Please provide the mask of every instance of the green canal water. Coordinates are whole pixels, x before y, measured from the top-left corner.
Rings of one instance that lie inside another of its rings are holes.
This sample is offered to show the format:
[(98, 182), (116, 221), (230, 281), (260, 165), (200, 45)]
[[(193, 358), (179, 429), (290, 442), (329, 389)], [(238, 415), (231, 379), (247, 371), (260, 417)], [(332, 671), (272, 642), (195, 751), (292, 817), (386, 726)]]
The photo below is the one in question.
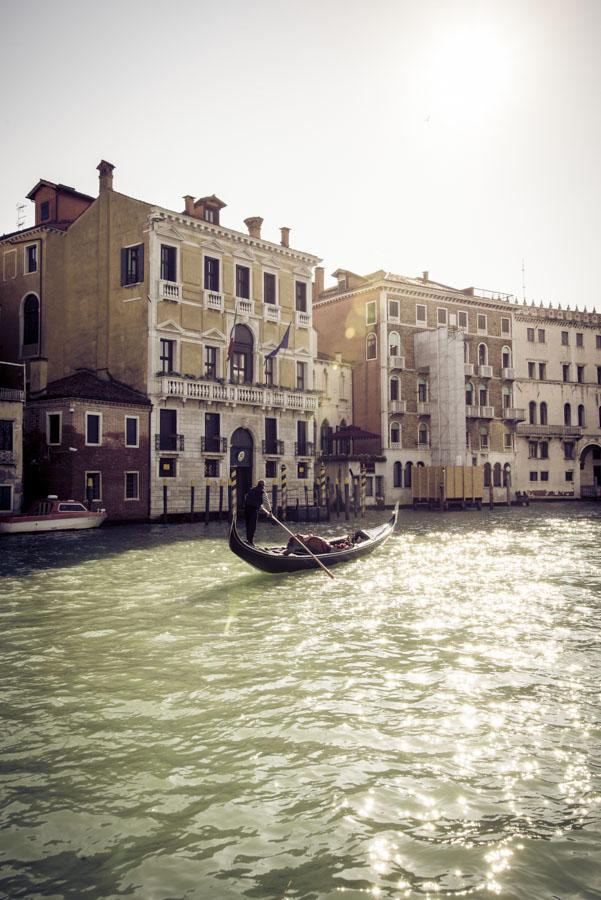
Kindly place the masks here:
[[(156, 900), (253, 898), (339, 900), (473, 896), (544, 900), (601, 897), (600, 713), (601, 506), (561, 504), (443, 514), (403, 512), (396, 534), (376, 556), (337, 569), (334, 582), (320, 572), (294, 576), (262, 576), (228, 553), (224, 525), (133, 526), (59, 535), (6, 537), (0, 540), (1, 612), (0, 898), (128, 898)], [(258, 541), (277, 542), (277, 531), (261, 523)]]

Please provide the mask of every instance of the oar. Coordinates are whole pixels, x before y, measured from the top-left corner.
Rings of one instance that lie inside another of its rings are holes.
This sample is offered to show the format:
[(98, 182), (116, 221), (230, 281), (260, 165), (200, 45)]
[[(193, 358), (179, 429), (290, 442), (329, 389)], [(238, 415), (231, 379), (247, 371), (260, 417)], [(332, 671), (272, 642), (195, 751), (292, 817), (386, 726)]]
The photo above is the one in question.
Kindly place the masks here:
[(288, 533), (293, 538), (304, 547), (307, 552), (330, 577), (330, 578), (335, 579), (334, 575), (311, 550), (307, 546), (298, 535), (294, 534), (286, 525), (276, 518), (273, 513), (262, 506), (261, 511), (270, 517)]

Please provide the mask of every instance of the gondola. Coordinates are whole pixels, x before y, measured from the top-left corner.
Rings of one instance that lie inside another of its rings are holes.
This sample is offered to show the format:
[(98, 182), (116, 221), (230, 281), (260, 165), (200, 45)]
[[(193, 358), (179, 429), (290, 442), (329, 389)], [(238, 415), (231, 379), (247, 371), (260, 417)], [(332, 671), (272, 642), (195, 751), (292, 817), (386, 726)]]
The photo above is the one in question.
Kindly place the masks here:
[[(234, 520), (231, 526), (229, 537), (229, 546), (233, 553), (255, 568), (268, 573), (291, 573), (319, 568), (319, 564), (307, 553), (293, 553), (285, 556), (286, 547), (261, 548), (249, 545), (239, 534)], [(328, 569), (335, 565), (360, 558), (369, 554), (384, 544), (394, 530), (398, 515), (398, 503), (388, 522), (380, 526), (362, 531), (365, 537), (345, 549), (335, 550), (317, 556)], [(330, 540), (335, 547), (337, 541), (345, 542), (345, 536)]]

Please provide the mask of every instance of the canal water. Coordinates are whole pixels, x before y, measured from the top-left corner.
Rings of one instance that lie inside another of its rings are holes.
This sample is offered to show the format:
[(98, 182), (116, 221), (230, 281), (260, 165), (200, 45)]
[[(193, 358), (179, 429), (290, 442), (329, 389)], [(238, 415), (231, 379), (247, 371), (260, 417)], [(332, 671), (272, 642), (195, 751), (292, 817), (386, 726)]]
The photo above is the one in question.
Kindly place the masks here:
[[(601, 506), (559, 504), (442, 514), (402, 512), (398, 531), (375, 556), (337, 569), (334, 582), (320, 572), (294, 576), (265, 576), (249, 568), (226, 549), (224, 525), (133, 526), (59, 535), (6, 537), (0, 540), (1, 612), (0, 898), (133, 898), (139, 900), (259, 898), (316, 900), (460, 896), (563, 900), (601, 897), (600, 713), (601, 653)], [(258, 541), (277, 542), (277, 531), (261, 523)]]

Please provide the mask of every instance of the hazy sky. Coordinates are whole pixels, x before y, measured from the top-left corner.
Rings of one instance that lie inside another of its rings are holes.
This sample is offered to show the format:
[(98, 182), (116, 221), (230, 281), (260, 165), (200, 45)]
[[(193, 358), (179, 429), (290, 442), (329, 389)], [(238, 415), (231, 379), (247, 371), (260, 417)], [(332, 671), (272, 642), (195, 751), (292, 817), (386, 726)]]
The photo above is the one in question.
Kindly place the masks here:
[(243, 218), (262, 215), (264, 238), (279, 242), (279, 225), (291, 226), (291, 245), (322, 256), (328, 274), (340, 266), (363, 274), (381, 268), (411, 277), (429, 269), (431, 278), (459, 287), (474, 286), (522, 295), (522, 258), (525, 262), (526, 297), (531, 300), (601, 308), (597, 262), (601, 244), (601, 0), (303, 0), (219, 0), (89, 2), (85, 0), (31, 0), (26, 4), (3, 4), (0, 37), (0, 71), (4, 88), (1, 110), (0, 233), (16, 230), (16, 207), (39, 178), (60, 181), (96, 196), (98, 163), (102, 157), (115, 164), (115, 189), (181, 211), (183, 194), (216, 194), (226, 202), (222, 223), (244, 231)]

